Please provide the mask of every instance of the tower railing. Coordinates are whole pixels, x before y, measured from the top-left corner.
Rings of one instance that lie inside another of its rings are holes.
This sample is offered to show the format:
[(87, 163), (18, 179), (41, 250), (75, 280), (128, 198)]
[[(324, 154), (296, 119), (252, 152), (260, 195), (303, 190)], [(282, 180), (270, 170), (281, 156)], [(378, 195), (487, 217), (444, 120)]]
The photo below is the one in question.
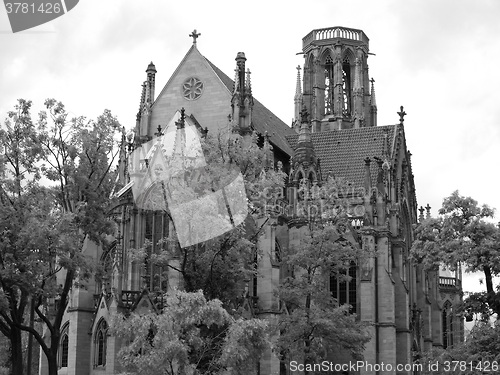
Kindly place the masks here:
[(442, 288), (453, 288), (460, 287), (460, 280), (459, 280), (454, 277), (448, 277), (440, 276), (439, 279), (439, 287)]
[(348, 28), (336, 26), (331, 28), (316, 29), (312, 31), (303, 38), (303, 49), (314, 41), (339, 38), (354, 40), (368, 44), (369, 40), (365, 33), (361, 30)]

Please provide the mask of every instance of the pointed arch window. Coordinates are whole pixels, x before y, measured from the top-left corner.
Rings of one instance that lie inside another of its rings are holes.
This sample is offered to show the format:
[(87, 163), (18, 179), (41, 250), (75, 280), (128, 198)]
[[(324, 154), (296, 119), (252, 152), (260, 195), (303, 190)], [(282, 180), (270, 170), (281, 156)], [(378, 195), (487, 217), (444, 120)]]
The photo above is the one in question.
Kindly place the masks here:
[(108, 327), (106, 321), (103, 319), (101, 319), (98, 324), (95, 335), (94, 340), (94, 367), (100, 367), (100, 366), (104, 367), (106, 364), (107, 340), (107, 331)]
[(153, 255), (159, 254), (166, 249), (167, 245), (164, 239), (169, 236), (169, 223), (167, 215), (163, 212), (158, 212), (148, 210), (144, 212), (144, 239), (148, 241), (147, 251), (147, 255), (144, 261), (144, 266), (145, 272), (144, 279), (151, 291), (162, 291), (167, 289), (167, 278), (165, 269), (151, 261)]
[(333, 113), (333, 106), (334, 72), (334, 63), (329, 53), (325, 59), (325, 70), (324, 72), (325, 76), (324, 87), (325, 85), (324, 100), (324, 115), (328, 115)]
[(444, 349), (453, 345), (453, 328), (454, 324), (453, 319), (453, 309), (451, 304), (448, 300), (443, 306), (442, 315), (442, 323), (443, 345)]
[[(357, 313), (357, 266), (355, 262), (351, 260), (349, 267), (344, 271), (339, 272), (330, 276), (330, 289), (332, 296), (337, 302), (339, 306), (346, 304), (351, 305), (350, 313)], [(349, 275), (349, 278), (345, 277)]]
[(346, 56), (343, 61), (342, 66), (342, 78), (343, 100), (343, 117), (350, 117), (352, 113), (352, 102), (351, 65), (350, 61), (349, 56)]
[(68, 367), (69, 342), (69, 338), (68, 333), (69, 324), (67, 322), (63, 327), (61, 331), (62, 332), (61, 334), (58, 355), (58, 367), (61, 368)]

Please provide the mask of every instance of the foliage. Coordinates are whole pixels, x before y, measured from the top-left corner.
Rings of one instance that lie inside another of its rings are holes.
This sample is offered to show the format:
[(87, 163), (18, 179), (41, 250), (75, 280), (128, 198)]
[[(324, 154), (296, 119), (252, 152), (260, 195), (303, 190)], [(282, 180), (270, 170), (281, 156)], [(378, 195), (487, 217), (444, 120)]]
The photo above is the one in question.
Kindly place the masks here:
[[(423, 375), (448, 374), (455, 375), (471, 375), (497, 373), (500, 368), (500, 324), (497, 320), (495, 323), (485, 322), (478, 322), (472, 329), (465, 342), (459, 344), (445, 350), (434, 350), (425, 354), (420, 362), (424, 365)], [(433, 364), (434, 368), (429, 368), (429, 364)]]
[(113, 320), (111, 326), (112, 333), (128, 344), (122, 346), (118, 355), (126, 370), (147, 375), (214, 374), (248, 374), (254, 369), (259, 358), (268, 345), (266, 330), (267, 326), (266, 322), (258, 319), (244, 320), (234, 320), (222, 306), (221, 301), (214, 299), (207, 302), (202, 291), (192, 293), (178, 291), (167, 297), (165, 307), (161, 314), (151, 313), (140, 316), (133, 313), (127, 317), (118, 314)]
[[(300, 242), (290, 248), (290, 252), (283, 259), (283, 265), (291, 271), (279, 289), (279, 297), (287, 308), (288, 314), (282, 314), (279, 323), (280, 335), (276, 349), (281, 356), (288, 359), (292, 358), (309, 363), (317, 363), (328, 359), (329, 354), (340, 351), (359, 358), (369, 338), (362, 324), (356, 320), (355, 315), (349, 314), (349, 305), (338, 306), (338, 302), (333, 298), (329, 288), (330, 276), (335, 275), (339, 280), (349, 282), (348, 270), (353, 262), (362, 261), (365, 256), (349, 230), (346, 213), (349, 203), (336, 195), (311, 195), (306, 205), (317, 205), (328, 209), (324, 211), (312, 210), (322, 214), (315, 217), (308, 217), (307, 228), (300, 237)], [(342, 182), (330, 178), (321, 188), (325, 191), (340, 191), (339, 186)]]
[[(254, 220), (250, 216), (232, 230), (202, 243), (181, 248), (174, 233), (159, 242), (171, 244), (161, 254), (152, 254), (148, 260), (148, 248), (152, 244), (147, 242), (140, 248), (132, 251), (136, 260), (147, 260), (165, 269), (169, 268), (181, 273), (185, 290), (189, 292), (194, 292), (201, 289), (208, 299), (220, 299), (226, 308), (231, 309), (240, 304), (246, 282), (255, 274), (255, 260), (259, 256), (256, 246), (260, 228), (256, 227)], [(231, 182), (239, 172), (242, 176), (247, 190), (249, 212), (261, 216), (265, 202), (272, 199), (274, 192), (278, 191), (282, 194), (285, 175), (280, 168), (274, 169), (270, 148), (258, 147), (258, 138), (255, 134), (249, 139), (245, 139), (235, 134), (227, 140), (219, 136), (209, 136), (202, 144), (206, 165), (200, 170), (196, 170), (191, 174), (197, 177), (201, 174), (204, 178), (193, 178), (189, 183), (189, 188), (181, 191), (182, 195), (194, 194), (192, 199), (217, 191)], [(183, 211), (186, 222), (191, 222), (197, 217), (203, 217), (203, 206), (194, 212)], [(210, 231), (211, 222), (204, 222), (205, 229)], [(178, 266), (169, 261), (174, 258), (179, 259)], [(268, 196), (262, 192), (269, 192)], [(266, 165), (270, 166), (265, 170)]]
[[(245, 374), (252, 373), (261, 354), (269, 345), (267, 338), (269, 331), (267, 322), (259, 319), (245, 320), (239, 317), (247, 283), (256, 273), (256, 262), (260, 256), (256, 244), (260, 231), (252, 216), (261, 216), (266, 202), (282, 192), (285, 175), (279, 167), (275, 168), (269, 143), (265, 140), (263, 148), (258, 146), (259, 139), (256, 134), (244, 138), (233, 133), (228, 139), (220, 135), (207, 137), (202, 143), (206, 166), (181, 171), (190, 176), (185, 189), (178, 189), (179, 200), (191, 200), (221, 190), (241, 174), (248, 199), (248, 210), (251, 214), (243, 222), (224, 234), (192, 246), (181, 247), (175, 233), (159, 241), (159, 245), (169, 243), (160, 254), (150, 254), (151, 242), (146, 241), (140, 249), (132, 249), (133, 259), (143, 262), (151, 262), (169, 272), (176, 271), (181, 275), (184, 292), (178, 292), (173, 296), (169, 296), (165, 309), (161, 315), (132, 316), (115, 326), (120, 328), (124, 324), (132, 330), (125, 340), (132, 342), (122, 352), (120, 356), (127, 370), (150, 374), (161, 373), (214, 374), (218, 373)], [(212, 217), (199, 211), (211, 209), (203, 206), (194, 211), (183, 210), (185, 222), (189, 223), (200, 217)], [(146, 340), (149, 328), (137, 331), (138, 327), (153, 327), (155, 340), (150, 343)], [(189, 304), (196, 304), (195, 321), (190, 320)], [(214, 223), (206, 221), (202, 224), (209, 233)], [(217, 315), (201, 316), (208, 309)], [(175, 322), (173, 326), (164, 325), (164, 321)], [(116, 329), (119, 335), (128, 329)], [(176, 306), (181, 298), (184, 305)], [(148, 349), (139, 351), (145, 344)], [(170, 215), (169, 206), (166, 215)]]
[[(112, 186), (111, 166), (117, 153), (114, 136), (120, 126), (108, 110), (95, 121), (89, 121), (82, 117), (70, 119), (62, 103), (50, 99), (45, 102), (46, 111), (41, 111), (35, 124), (30, 114), (31, 102), (19, 99), (14, 111), (9, 112), (3, 128), (0, 133), (0, 145), (5, 151), (0, 164), (2, 173), (0, 184), (0, 225), (2, 232), (0, 243), (0, 286), (0, 331), (9, 338), (16, 348), (20, 345), (16, 332), (20, 330), (30, 332), (40, 345), (49, 363), (50, 375), (57, 373), (57, 356), (62, 318), (67, 305), (70, 291), (76, 281), (85, 279), (95, 267), (94, 263), (82, 253), (85, 241), (91, 240), (99, 244), (104, 244), (103, 238), (115, 228), (107, 216), (108, 199)], [(41, 331), (25, 323), (25, 310), (29, 303), (34, 304), (34, 312), (49, 330), (50, 340), (43, 340)], [(12, 363), (22, 363), (21, 351), (13, 348), (19, 356)], [(22, 375), (22, 368), (18, 367), (14, 372)]]
[(439, 211), (440, 217), (436, 219), (427, 219), (416, 228), (416, 239), (413, 244), (411, 252), (414, 259), (423, 264), (426, 269), (435, 269), (442, 265), (456, 270), (458, 264), (464, 265), (467, 272), (482, 271), (485, 277), (486, 293), (472, 293), (465, 301), (463, 308), (465, 314), (481, 313), (486, 318), (493, 313), (500, 314), (500, 296), (493, 286), (493, 277), (500, 274), (500, 229), (486, 220), (493, 217), (494, 211), (488, 205), (479, 206), (477, 202), (470, 197), (461, 196), (457, 190), (443, 201), (442, 207)]

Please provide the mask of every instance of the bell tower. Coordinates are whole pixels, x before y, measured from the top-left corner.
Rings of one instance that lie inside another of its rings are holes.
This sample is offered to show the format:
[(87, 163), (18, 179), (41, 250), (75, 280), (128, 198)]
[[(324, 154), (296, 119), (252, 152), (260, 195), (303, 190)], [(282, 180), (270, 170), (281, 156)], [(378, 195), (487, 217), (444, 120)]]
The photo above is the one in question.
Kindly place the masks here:
[(377, 125), (373, 114), (377, 111), (370, 107), (377, 104), (371, 98), (367, 59), (369, 54), (369, 40), (365, 33), (361, 30), (339, 27), (329, 27), (331, 28), (317, 29), (312, 31), (303, 38), (303, 52), (305, 60), (303, 72), (303, 87), (302, 96), (304, 104), (311, 115), (312, 132), (316, 132), (373, 126)]

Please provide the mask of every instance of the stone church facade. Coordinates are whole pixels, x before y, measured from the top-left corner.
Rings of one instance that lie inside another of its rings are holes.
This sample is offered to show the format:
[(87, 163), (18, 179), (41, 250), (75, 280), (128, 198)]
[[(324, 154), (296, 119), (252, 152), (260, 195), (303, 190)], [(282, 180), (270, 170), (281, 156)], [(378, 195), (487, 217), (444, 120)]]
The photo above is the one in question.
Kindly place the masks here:
[[(435, 347), (446, 347), (463, 339), (463, 323), (453, 312), (461, 294), (461, 277), (444, 277), (435, 272), (425, 272), (408, 258), (414, 235), (414, 227), (430, 216), (430, 207), (418, 209), (410, 153), (407, 148), (404, 127), (404, 109), (400, 107), (398, 124), (378, 125), (374, 80), (370, 79), (368, 70), (369, 40), (364, 31), (342, 27), (312, 30), (303, 39), (304, 67), (298, 68), (293, 123), (288, 126), (254, 97), (244, 53), (237, 53), (235, 80), (231, 79), (200, 53), (196, 42), (199, 34), (192, 32), (193, 44), (162, 90), (156, 96), (155, 89), (156, 66), (151, 63), (147, 68), (133, 137), (124, 141), (120, 169), (123, 188), (115, 193), (120, 200), (112, 212), (119, 228), (110, 248), (102, 249), (87, 243), (83, 252), (106, 265), (108, 276), (101, 282), (90, 281), (85, 288), (74, 288), (65, 316), (59, 354), (60, 374), (76, 375), (115, 374), (121, 370), (116, 357), (121, 344), (106, 331), (112, 314), (126, 311), (158, 311), (167, 288), (182, 287), (182, 278), (171, 270), (165, 278), (154, 264), (139, 264), (131, 259), (128, 249), (140, 246), (148, 239), (153, 243), (151, 252), (162, 250), (155, 242), (173, 231), (173, 224), (162, 211), (153, 211), (133, 200), (131, 176), (125, 170), (129, 152), (154, 139), (158, 133), (181, 132), (185, 128), (195, 129), (202, 136), (208, 132), (255, 132), (272, 148), (275, 163), (280, 161), (288, 176), (286, 197), (282, 205), (297, 207), (296, 197), (292, 193), (304, 179), (316, 185), (329, 175), (346, 179), (350, 187), (349, 233), (351, 241), (374, 254), (369, 260), (351, 267), (349, 282), (330, 281), (331, 292), (340, 304), (350, 304), (360, 320), (369, 323), (370, 338), (363, 357), (370, 364), (391, 364), (393, 369), (386, 374), (413, 374), (413, 370), (402, 368), (396, 370), (396, 364), (407, 365), (418, 361), (420, 353)], [(276, 255), (297, 244), (306, 229), (296, 216), (277, 211), (269, 214), (257, 246), (265, 254), (259, 262), (259, 277), (250, 281), (248, 289), (251, 315), (268, 319), (284, 312), (274, 292), (280, 281), (280, 265)], [(260, 363), (259, 375), (293, 373), (270, 351)], [(48, 369), (41, 355), (40, 374), (46, 374)], [(152, 159), (151, 154), (145, 153), (141, 161)], [(361, 374), (376, 374), (366, 368)], [(348, 359), (333, 358), (339, 363)]]

